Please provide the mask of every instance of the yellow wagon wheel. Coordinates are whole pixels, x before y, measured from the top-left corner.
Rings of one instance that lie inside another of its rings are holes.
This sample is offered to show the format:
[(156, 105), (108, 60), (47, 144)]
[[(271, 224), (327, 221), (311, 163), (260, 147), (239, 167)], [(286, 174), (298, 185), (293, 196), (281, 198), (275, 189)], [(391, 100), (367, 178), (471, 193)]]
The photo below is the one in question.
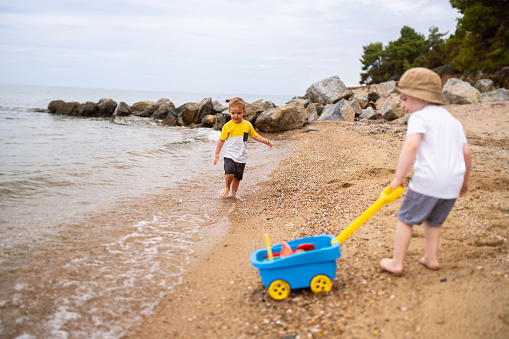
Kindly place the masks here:
[(291, 290), (289, 285), (286, 281), (282, 280), (274, 280), (270, 285), (268, 291), (269, 289), (269, 294), (273, 299), (278, 300), (282, 300), (288, 297), (290, 293), (290, 289)]
[(330, 278), (328, 276), (324, 275), (316, 275), (312, 280), (310, 286), (311, 291), (314, 293), (318, 293), (322, 291), (324, 291), (328, 292), (331, 290), (332, 286), (332, 282)]

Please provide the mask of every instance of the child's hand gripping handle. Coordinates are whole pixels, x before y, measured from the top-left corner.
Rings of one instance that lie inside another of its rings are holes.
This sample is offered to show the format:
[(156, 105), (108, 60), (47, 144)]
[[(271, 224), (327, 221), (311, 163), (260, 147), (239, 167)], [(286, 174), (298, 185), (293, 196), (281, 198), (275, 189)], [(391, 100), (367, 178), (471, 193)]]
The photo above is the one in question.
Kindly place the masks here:
[(336, 238), (331, 242), (333, 243), (337, 241), (342, 243), (349, 237), (361, 226), (372, 216), (384, 205), (389, 203), (395, 200), (402, 194), (403, 190), (402, 186), (397, 187), (395, 190), (392, 190), (391, 186), (388, 186), (381, 194), (378, 200), (370, 207), (360, 216)]

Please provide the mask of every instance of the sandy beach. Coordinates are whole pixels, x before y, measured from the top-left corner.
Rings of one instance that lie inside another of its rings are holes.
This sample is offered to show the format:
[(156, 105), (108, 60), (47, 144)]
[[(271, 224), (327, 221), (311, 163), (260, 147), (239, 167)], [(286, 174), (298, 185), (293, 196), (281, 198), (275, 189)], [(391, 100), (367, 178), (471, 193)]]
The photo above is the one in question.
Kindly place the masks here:
[(262, 283), (257, 269), (251, 266), (249, 258), (252, 252), (265, 246), (263, 233), (269, 233), (272, 244), (318, 234), (337, 235), (371, 205), (393, 178), (400, 150), (405, 138), (406, 126), (400, 122), (363, 121), (359, 122), (321, 122), (310, 125), (315, 131), (298, 130), (284, 133), (284, 138), (293, 140), (294, 151), (269, 175), (270, 179), (260, 184), (260, 189), (238, 201), (226, 198), (225, 203), (235, 205), (227, 217), (227, 231), (218, 235), (211, 234), (196, 245), (196, 252), (182, 283), (166, 296), (141, 326), (130, 334), (128, 338), (398, 338), (506, 338), (509, 331), (509, 171), (509, 103), (486, 103), (471, 105), (450, 105), (445, 107), (461, 121), (473, 153), (473, 166), (468, 193), (458, 200), (442, 229), (439, 257), (442, 268), (438, 271), (429, 270), (418, 262), (424, 251), (424, 238), (422, 226), (415, 227), (402, 276), (396, 277), (380, 270), (379, 259), (391, 255), (398, 209), (403, 197), (384, 207), (341, 245), (342, 257), (337, 260), (337, 272), (330, 293), (313, 294), (309, 289), (295, 290), (283, 301), (272, 300)]

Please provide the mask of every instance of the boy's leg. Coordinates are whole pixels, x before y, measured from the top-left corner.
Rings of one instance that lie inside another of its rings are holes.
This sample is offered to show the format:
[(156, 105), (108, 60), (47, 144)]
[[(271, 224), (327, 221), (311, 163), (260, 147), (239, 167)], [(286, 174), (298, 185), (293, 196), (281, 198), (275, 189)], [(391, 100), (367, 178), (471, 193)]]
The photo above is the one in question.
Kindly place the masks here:
[(234, 177), (231, 184), (232, 194), (233, 197), (238, 199), (241, 197), (237, 194), (240, 181), (235, 177)]
[(230, 186), (232, 185), (232, 182), (234, 179), (235, 174), (229, 174), (225, 175), (225, 187), (222, 192), (221, 195), (222, 198), (226, 198), (227, 197), (230, 190)]
[(424, 230), (426, 246), (426, 251), (424, 257), (420, 258), (420, 263), (424, 265), (433, 270), (437, 270), (440, 269), (440, 265), (438, 261), (438, 249), (440, 234), (440, 227), (432, 226), (426, 222), (424, 222)]
[(412, 226), (399, 220), (396, 228), (394, 244), (393, 258), (385, 258), (381, 260), (380, 264), (381, 268), (394, 274), (398, 274), (402, 273), (404, 261), (408, 247), (410, 243), (413, 229)]

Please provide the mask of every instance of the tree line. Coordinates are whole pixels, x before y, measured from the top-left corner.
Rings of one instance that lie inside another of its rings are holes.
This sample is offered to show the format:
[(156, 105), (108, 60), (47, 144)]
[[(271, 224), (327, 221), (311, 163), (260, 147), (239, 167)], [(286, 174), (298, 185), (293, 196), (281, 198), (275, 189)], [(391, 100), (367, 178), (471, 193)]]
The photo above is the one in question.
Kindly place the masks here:
[(391, 41), (385, 46), (380, 42), (371, 43), (363, 48), (362, 62), (361, 84), (372, 84), (392, 80), (398, 80), (407, 69), (414, 67), (423, 67), (434, 69), (448, 64), (448, 72), (455, 72), (467, 74), (480, 70), (487, 74), (491, 74), (505, 66), (509, 66), (509, 0), (450, 0), (451, 6), (459, 11), (463, 15), (458, 20), (455, 32), (446, 38), (448, 32), (440, 33), (438, 27), (431, 26), (427, 37), (417, 32), (412, 27), (404, 26), (400, 32), (401, 36), (396, 41)]

